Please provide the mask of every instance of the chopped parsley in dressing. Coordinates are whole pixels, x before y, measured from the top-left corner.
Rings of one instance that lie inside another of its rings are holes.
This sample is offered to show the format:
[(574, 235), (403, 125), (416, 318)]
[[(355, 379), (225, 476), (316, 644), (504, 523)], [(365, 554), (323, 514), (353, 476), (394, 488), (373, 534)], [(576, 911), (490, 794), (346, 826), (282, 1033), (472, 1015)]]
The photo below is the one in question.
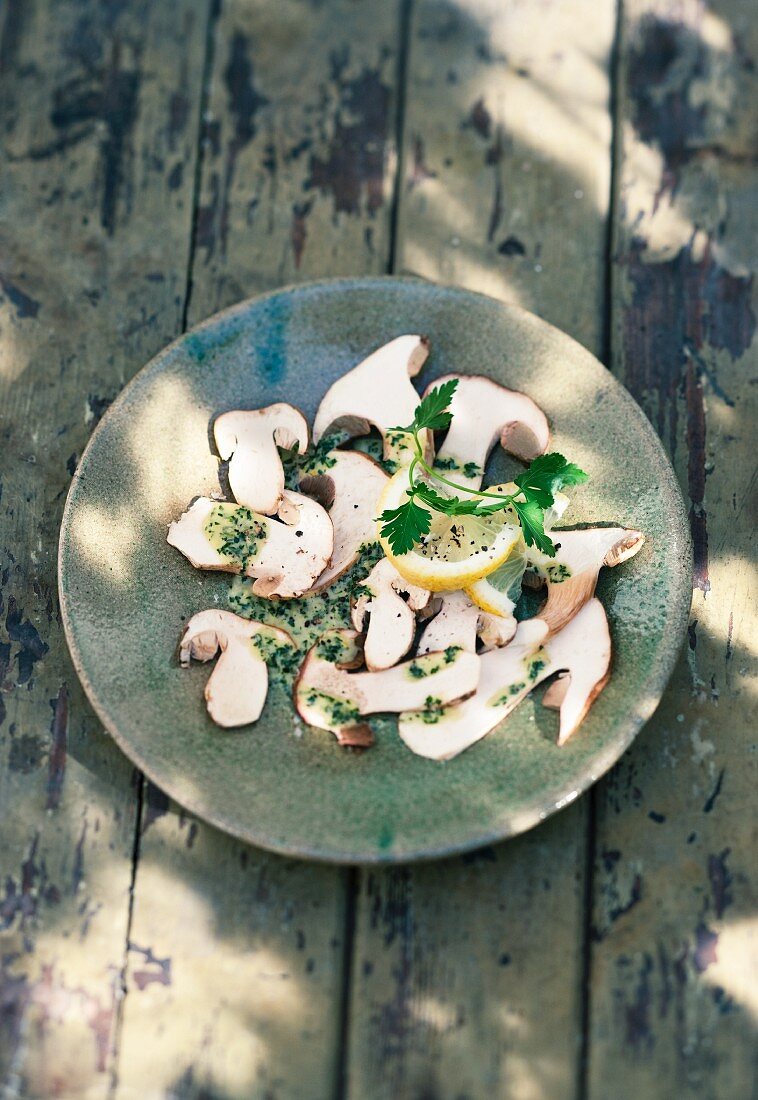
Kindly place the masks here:
[(383, 555), (379, 544), (368, 544), (362, 548), (359, 560), (344, 574), (335, 580), (324, 593), (292, 599), (274, 600), (256, 596), (252, 591), (252, 580), (240, 575), (232, 576), (228, 599), (230, 609), (243, 617), (286, 630), (292, 637), (296, 647), (290, 667), (282, 668), (270, 667), (271, 680), (290, 688), (299, 666), (307, 651), (329, 631), (352, 628), (350, 613), (351, 598), (365, 580), (372, 567)]
[(204, 528), (204, 532), (209, 542), (221, 555), (239, 566), (242, 573), (246, 571), (248, 565), (256, 559), (261, 544), (267, 537), (267, 521), (246, 506), (227, 503), (219, 503), (213, 507)]

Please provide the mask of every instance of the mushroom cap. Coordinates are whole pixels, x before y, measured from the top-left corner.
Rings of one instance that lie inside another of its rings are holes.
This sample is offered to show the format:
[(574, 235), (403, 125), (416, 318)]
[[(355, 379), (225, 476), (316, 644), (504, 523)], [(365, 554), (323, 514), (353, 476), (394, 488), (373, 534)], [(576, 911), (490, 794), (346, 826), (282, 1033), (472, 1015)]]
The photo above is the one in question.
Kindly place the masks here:
[(308, 449), (308, 425), (302, 413), (291, 405), (284, 403), (277, 403), (258, 410), (236, 410), (227, 412), (216, 418), (213, 427), (216, 444), (222, 460), (231, 459), (228, 471), (229, 484), (237, 502), (263, 514), (270, 515), (276, 513), (281, 502), (285, 481), (284, 472), (278, 448), (290, 450), (296, 447), (301, 454)]
[(420, 398), (410, 380), (418, 373), (429, 354), (429, 342), (426, 337), (415, 335), (402, 335), (379, 348), (331, 386), (319, 406), (313, 425), (313, 439), (316, 444), (330, 429), (341, 428), (353, 436), (367, 434), (373, 425), (383, 436), (385, 457), (404, 461), (400, 451), (411, 451), (388, 437), (389, 429), (411, 423)]
[(606, 615), (599, 601), (592, 598), (559, 634), (549, 638), (547, 625), (540, 617), (522, 622), (509, 646), (482, 655), (480, 684), (475, 695), (443, 710), (436, 725), (428, 726), (415, 714), (401, 714), (398, 727), (401, 738), (416, 754), (438, 760), (451, 759), (493, 730), (541, 682), (556, 673), (564, 674), (545, 694), (546, 706), (561, 708), (558, 744), (562, 745), (577, 728), (610, 676), (611, 644)]
[(181, 637), (179, 654), (182, 667), (188, 668), (192, 659), (204, 662), (210, 661), (219, 653), (219, 658), (204, 690), (208, 713), (216, 724), (225, 728), (233, 728), (255, 722), (261, 714), (267, 695), (268, 675), (265, 659), (254, 640), (263, 634), (284, 645), (294, 645), (291, 636), (284, 630), (246, 619), (227, 611), (209, 609), (195, 614), (186, 625)]
[(461, 650), (447, 653), (434, 653), (379, 671), (348, 671), (360, 658), (359, 635), (354, 631), (336, 630), (327, 632), (311, 649), (301, 667), (294, 689), (295, 706), (302, 718), (310, 725), (332, 731), (342, 743), (352, 744), (353, 731), (359, 730), (365, 744), (366, 726), (358, 719), (366, 714), (422, 709), (431, 701), (437, 706), (464, 697), (475, 690), (479, 676), (479, 657)]
[(247, 559), (246, 575), (255, 578), (254, 594), (267, 597), (295, 598), (306, 592), (323, 570), (332, 553), (333, 545), (333, 529), (328, 514), (317, 502), (304, 495), (286, 490), (283, 494), (278, 511), (279, 518), (267, 517), (241, 506), (217, 501), (204, 497), (198, 498), (180, 518), (169, 526), (167, 542), (181, 551), (196, 568), (237, 573), (242, 572), (242, 561), (226, 555), (215, 546), (207, 533), (207, 526), (216, 508), (231, 516), (239, 515), (239, 509), (245, 508), (249, 521), (261, 532), (256, 537), (254, 554)]
[(486, 650), (506, 645), (513, 637), (517, 626), (515, 618), (496, 615), (482, 611), (462, 590), (439, 593), (433, 602), (439, 608), (426, 626), (419, 640), (418, 653), (422, 654), (436, 650), (442, 650), (450, 646), (458, 646), (470, 652), (475, 652), (477, 635), (481, 640)]
[(327, 456), (333, 464), (321, 474), (304, 476), (299, 483), (301, 490), (319, 501), (328, 511), (334, 530), (334, 548), (328, 565), (317, 579), (309, 594), (321, 592), (327, 588), (356, 562), (362, 547), (376, 541), (376, 520), (378, 500), (389, 478), (376, 461), (361, 452), (334, 450)]
[[(458, 385), (449, 407), (452, 419), (447, 435), (437, 455), (437, 460), (456, 462), (455, 479), (471, 488), (480, 488), (487, 458), (498, 440), (505, 451), (525, 461), (530, 461), (547, 450), (550, 438), (548, 421), (541, 409), (525, 394), (507, 389), (487, 377), (450, 374), (434, 380), (427, 390), (449, 380), (458, 379)], [(476, 465), (476, 472), (466, 475), (463, 468), (468, 462)]]
[[(367, 668), (372, 671), (390, 668), (403, 658), (413, 643), (416, 627), (416, 611), (421, 610), (428, 604), (431, 594), (428, 590), (407, 582), (386, 557), (376, 564), (359, 587), (358, 595), (353, 597), (351, 611), (352, 623), (357, 631), (363, 630), (368, 617), (368, 626), (364, 643), (364, 657)], [(408, 599), (402, 599), (401, 593)]]

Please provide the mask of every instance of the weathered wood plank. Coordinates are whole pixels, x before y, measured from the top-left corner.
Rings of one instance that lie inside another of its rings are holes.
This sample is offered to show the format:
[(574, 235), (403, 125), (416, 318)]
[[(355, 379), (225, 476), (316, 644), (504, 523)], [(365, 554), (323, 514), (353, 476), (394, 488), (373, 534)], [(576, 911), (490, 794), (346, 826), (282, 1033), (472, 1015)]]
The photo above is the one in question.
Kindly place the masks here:
[(695, 552), (695, 588), (688, 646), (658, 713), (602, 789), (599, 795), (593, 943), (589, 1094), (598, 1098), (652, 1096), (713, 1098), (754, 1095), (758, 969), (755, 866), (755, 568), (750, 546), (755, 470), (755, 340), (758, 215), (758, 133), (755, 128), (757, 29), (754, 6), (745, 0), (721, 0), (714, 4), (627, 0), (621, 41), (620, 146), (614, 253), (613, 366), (644, 406), (672, 454), (690, 510)]
[(130, 5), (31, 1), (5, 4), (0, 37), (0, 122), (3, 144), (3, 191), (0, 215), (0, 478), (0, 882), (0, 1092), (10, 1097), (104, 1097), (109, 1090), (116, 1016), (121, 991), (137, 794), (131, 767), (101, 730), (85, 701), (65, 649), (58, 614), (55, 573), (57, 534), (67, 484), (93, 424), (127, 379), (179, 329), (184, 295), (199, 98), (196, 90), (202, 58), (203, 6), (193, 3), (136, 2)]
[(363, 0), (340, 0), (327, 6), (314, 0), (286, 0), (276, 5), (225, 4), (220, 23), (209, 110), (204, 131), (204, 167), (197, 230), (197, 251), (193, 274), (192, 316), (196, 321), (226, 305), (278, 285), (329, 275), (385, 273), (387, 267), (396, 156), (395, 141), (398, 14), (399, 0), (379, 5)]
[[(338, 1072), (346, 881), (344, 871), (289, 862), (248, 848), (184, 817), (152, 789), (144, 818), (132, 924), (118, 1096), (312, 1097), (333, 1095)], [(388, 262), (392, 193), (398, 5), (343, 0), (327, 5), (310, 0), (290, 0), (272, 6), (225, 3), (214, 36), (214, 60), (203, 142), (204, 154), (189, 323), (231, 302), (284, 282), (320, 275), (385, 271)]]
[[(410, 46), (405, 133), (405, 176), (399, 215), (399, 263), (402, 269), (477, 289), (532, 308), (600, 352), (610, 163), (609, 62), (615, 26), (612, 3), (498, 3), (493, 0), (417, 3)], [(472, 1097), (567, 1098), (576, 1094), (582, 1022), (582, 952), (587, 800), (531, 834), (463, 860), (365, 875), (358, 907), (352, 988), (348, 1091), (352, 1097)]]

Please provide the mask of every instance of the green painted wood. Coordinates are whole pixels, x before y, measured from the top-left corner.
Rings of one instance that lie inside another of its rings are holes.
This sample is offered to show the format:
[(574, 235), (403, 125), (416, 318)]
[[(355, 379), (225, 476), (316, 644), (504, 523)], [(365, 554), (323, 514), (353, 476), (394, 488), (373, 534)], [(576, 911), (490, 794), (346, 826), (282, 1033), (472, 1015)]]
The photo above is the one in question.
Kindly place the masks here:
[[(241, 845), (198, 822), (187, 820), (152, 788), (144, 812), (135, 893), (117, 1097), (141, 1095), (306, 1098), (332, 1095), (339, 1072), (347, 874), (343, 870), (288, 862)], [(202, 166), (188, 324), (193, 324), (221, 307), (282, 283), (319, 275), (383, 272), (388, 262), (395, 154), (398, 5), (345, 0), (325, 5), (314, 0), (284, 0), (273, 6), (237, 2), (225, 3), (212, 35), (212, 64), (202, 140)]]
[[(601, 353), (610, 165), (609, 69), (614, 29), (613, 4), (501, 4), (491, 0), (439, 4), (424, 0), (415, 4), (408, 55), (403, 181), (398, 220), (398, 268), (441, 281), (458, 283), (531, 308)], [(358, 902), (351, 988), (348, 1094), (354, 1098), (436, 1097), (566, 1098), (577, 1094), (583, 1016), (584, 881), (588, 803), (586, 798), (531, 834), (462, 860), (363, 875)]]
[(747, 1097), (754, 1094), (758, 965), (756, 945), (755, 569), (751, 543), (755, 461), (756, 269), (758, 262), (758, 169), (755, 121), (757, 35), (755, 7), (744, 0), (721, 0), (713, 5), (627, 0), (622, 31), (619, 103), (619, 157), (613, 275), (613, 366), (647, 410), (672, 455), (691, 509), (696, 578), (688, 646), (658, 713), (599, 792), (593, 924), (589, 1095), (593, 1097)]
[(68, 482), (93, 425), (126, 380), (180, 328), (188, 251), (205, 15), (202, 3), (135, 2), (127, 6), (33, 0), (5, 4), (0, 32), (0, 90), (3, 172), (0, 230), (0, 832), (0, 1092), (10, 1097), (104, 1097), (109, 1093), (127, 926), (137, 791), (132, 768), (100, 730), (71, 668), (57, 615), (56, 558), (58, 525)]

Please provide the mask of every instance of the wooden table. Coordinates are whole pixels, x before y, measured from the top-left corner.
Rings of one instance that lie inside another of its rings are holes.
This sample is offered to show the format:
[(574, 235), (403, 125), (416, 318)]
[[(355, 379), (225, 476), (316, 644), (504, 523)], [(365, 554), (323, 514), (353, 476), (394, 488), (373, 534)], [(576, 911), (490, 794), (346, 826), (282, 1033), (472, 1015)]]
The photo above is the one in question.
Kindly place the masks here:
[[(3, 1097), (114, 1098), (512, 1100), (749, 1097), (758, 1005), (755, 876), (755, 622), (750, 603), (749, 493), (755, 470), (755, 354), (758, 167), (755, 118), (758, 26), (751, 0), (623, 0), (523, 0), (5, 0), (0, 45), (2, 132), (0, 435), (0, 1078)], [(522, 839), (447, 862), (382, 871), (337, 869), (288, 861), (246, 847), (190, 818), (136, 772), (95, 721), (70, 665), (60, 627), (55, 576), (57, 530), (69, 480), (92, 427), (126, 381), (169, 339), (223, 306), (271, 287), (317, 276), (408, 271), (520, 303), (563, 328), (602, 357), (642, 403), (670, 451), (689, 503), (697, 569), (689, 641), (659, 712), (611, 774), (589, 795)]]

